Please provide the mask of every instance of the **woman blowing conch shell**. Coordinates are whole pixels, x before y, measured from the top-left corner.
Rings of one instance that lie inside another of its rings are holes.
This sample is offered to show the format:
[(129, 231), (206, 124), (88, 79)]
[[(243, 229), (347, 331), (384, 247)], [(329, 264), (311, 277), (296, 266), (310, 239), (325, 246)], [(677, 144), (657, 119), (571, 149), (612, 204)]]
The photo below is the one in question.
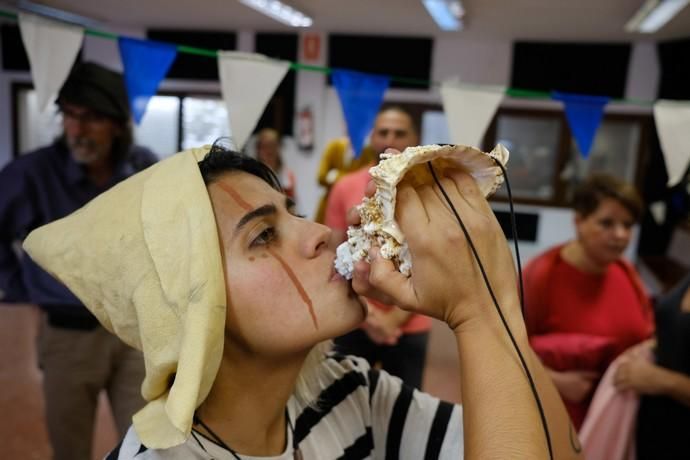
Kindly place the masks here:
[[(391, 261), (373, 254), (371, 264), (357, 263), (352, 285), (332, 270), (335, 253), (329, 246), (330, 229), (297, 216), (270, 170), (256, 161), (218, 147), (180, 152), (121, 183), (70, 216), (34, 231), (23, 244), (32, 258), (69, 287), (108, 329), (144, 353), (147, 374), (141, 390), (148, 403), (133, 419), (133, 426), (111, 456), (120, 459), (235, 459), (248, 457), (323, 459), (346, 458), (548, 458), (549, 449), (524, 371), (493, 307), (462, 234), (445, 204), (437, 197), (437, 185), (403, 183), (397, 189), (396, 220), (408, 243), (414, 268), (409, 279), (397, 271)], [(369, 368), (361, 358), (328, 354), (329, 340), (356, 327), (367, 314), (357, 295), (377, 298), (445, 321), (454, 332), (460, 357), (464, 407), (453, 405), (402, 385), (398, 379)], [(502, 232), (474, 178), (460, 170), (443, 170), (440, 180), (468, 226), (505, 315), (530, 369), (543, 403), (555, 458), (579, 458), (563, 405), (537, 359), (531, 354), (520, 312), (513, 263)]]

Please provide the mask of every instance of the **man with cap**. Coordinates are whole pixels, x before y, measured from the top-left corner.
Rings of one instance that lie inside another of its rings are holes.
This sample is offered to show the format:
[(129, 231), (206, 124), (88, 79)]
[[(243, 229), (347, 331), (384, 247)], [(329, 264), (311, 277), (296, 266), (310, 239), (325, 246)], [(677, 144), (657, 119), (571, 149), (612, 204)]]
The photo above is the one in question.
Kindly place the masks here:
[(0, 303), (34, 303), (44, 312), (39, 341), (39, 364), (42, 369), (47, 428), (55, 459), (90, 459), (94, 422), (100, 390), (107, 392), (117, 428), (122, 436), (130, 424), (132, 415), (143, 405), (140, 389), (144, 374), (142, 355), (107, 332), (71, 292), (17, 250), (16, 242), (21, 240), (33, 229), (68, 215), (117, 183), (154, 163), (157, 157), (147, 149), (132, 145), (132, 133), (128, 101), (122, 75), (93, 63), (77, 63), (58, 95), (57, 104), (62, 115), (63, 134), (52, 144), (21, 156), (0, 171), (0, 181), (3, 190), (0, 199)]

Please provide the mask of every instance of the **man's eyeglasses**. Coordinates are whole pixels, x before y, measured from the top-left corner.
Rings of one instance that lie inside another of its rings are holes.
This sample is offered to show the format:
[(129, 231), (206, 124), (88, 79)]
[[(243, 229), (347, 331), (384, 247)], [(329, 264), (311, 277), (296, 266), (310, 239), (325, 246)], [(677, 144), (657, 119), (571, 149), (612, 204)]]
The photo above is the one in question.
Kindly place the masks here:
[(105, 121), (108, 117), (93, 111), (87, 110), (75, 110), (70, 108), (64, 107), (59, 107), (59, 111), (63, 116), (65, 120), (69, 120), (76, 121), (87, 124), (92, 123), (97, 123)]

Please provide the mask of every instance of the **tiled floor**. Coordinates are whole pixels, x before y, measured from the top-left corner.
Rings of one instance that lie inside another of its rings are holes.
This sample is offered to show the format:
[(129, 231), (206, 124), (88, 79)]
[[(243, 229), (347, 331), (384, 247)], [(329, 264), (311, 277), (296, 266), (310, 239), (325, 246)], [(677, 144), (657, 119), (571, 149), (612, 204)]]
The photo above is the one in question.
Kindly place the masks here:
[[(0, 390), (0, 411), (3, 415), (0, 420), (0, 459), (51, 459), (51, 452), (46, 430), (43, 421), (43, 399), (41, 385), (41, 374), (37, 367), (36, 352), (36, 340), (40, 315), (35, 308), (27, 306), (10, 306), (6, 304), (0, 304)], [(106, 400), (102, 399), (99, 409), (97, 425), (95, 430), (93, 459), (101, 459), (116, 443), (117, 437)]]
[[(41, 388), (41, 374), (36, 365), (36, 337), (40, 316), (36, 309), (26, 306), (10, 306), (0, 303), (0, 390), (0, 441), (0, 459), (50, 459), (50, 449), (43, 421), (43, 402)], [(427, 367), (424, 379), (424, 390), (450, 401), (459, 402), (459, 377), (454, 339), (446, 326), (436, 322), (432, 332)], [(102, 398), (95, 432), (93, 459), (101, 459), (116, 444), (117, 438), (106, 401)]]

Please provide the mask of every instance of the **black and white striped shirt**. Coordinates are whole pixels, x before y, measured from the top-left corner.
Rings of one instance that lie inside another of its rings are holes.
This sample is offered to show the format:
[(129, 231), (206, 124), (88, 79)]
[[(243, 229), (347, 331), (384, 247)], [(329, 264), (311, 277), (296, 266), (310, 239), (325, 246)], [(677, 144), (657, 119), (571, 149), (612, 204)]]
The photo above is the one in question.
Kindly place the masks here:
[[(328, 460), (333, 459), (408, 459), (412, 460), (431, 459), (463, 459), (462, 410), (460, 406), (448, 403), (403, 385), (399, 379), (388, 374), (371, 369), (366, 361), (358, 357), (332, 355), (321, 364), (327, 367), (325, 374), (332, 376), (332, 382), (321, 392), (319, 409), (300, 407), (293, 397), (288, 404), (289, 417), (294, 421), (294, 435), (288, 430), (288, 447), (284, 453), (276, 457), (261, 457), (261, 460), (291, 460), (293, 456), (293, 445), (298, 445), (304, 459)], [(120, 445), (108, 456), (106, 460), (131, 460), (234, 459), (231, 453), (196, 432), (184, 444), (163, 450), (151, 450), (142, 445), (134, 429), (130, 428)], [(243, 460), (254, 460), (258, 457), (241, 456)]]

